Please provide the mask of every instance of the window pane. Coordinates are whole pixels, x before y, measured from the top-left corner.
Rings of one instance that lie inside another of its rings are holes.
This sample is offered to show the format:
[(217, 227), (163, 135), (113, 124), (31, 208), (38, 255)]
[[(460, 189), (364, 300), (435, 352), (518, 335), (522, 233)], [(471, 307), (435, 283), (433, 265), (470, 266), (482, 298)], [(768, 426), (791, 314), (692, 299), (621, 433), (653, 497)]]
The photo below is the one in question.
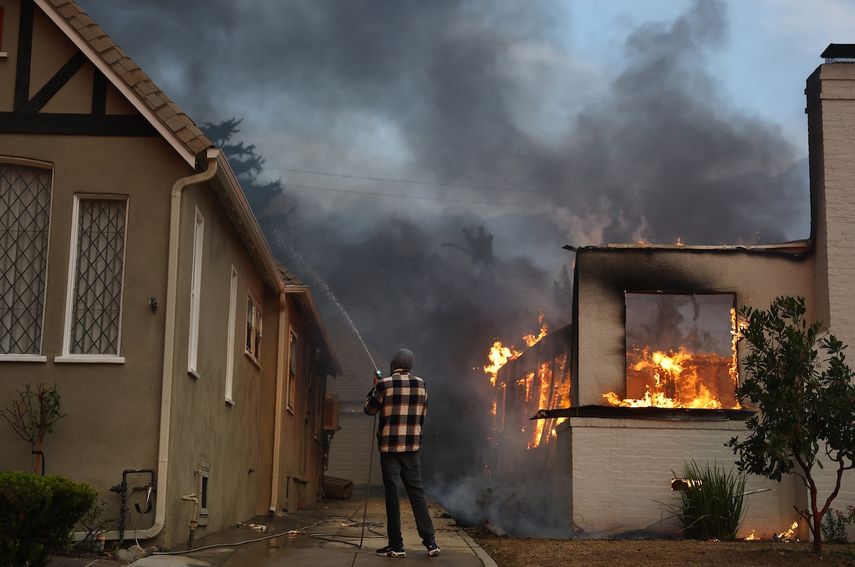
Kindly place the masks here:
[(44, 169), (0, 163), (0, 354), (39, 354), (41, 339), (51, 197), (51, 172)]
[(71, 331), (70, 352), (74, 354), (118, 354), (119, 341), (125, 235), (125, 223), (126, 203), (123, 199), (87, 199), (79, 200), (77, 247), (77, 260), (75, 270)]

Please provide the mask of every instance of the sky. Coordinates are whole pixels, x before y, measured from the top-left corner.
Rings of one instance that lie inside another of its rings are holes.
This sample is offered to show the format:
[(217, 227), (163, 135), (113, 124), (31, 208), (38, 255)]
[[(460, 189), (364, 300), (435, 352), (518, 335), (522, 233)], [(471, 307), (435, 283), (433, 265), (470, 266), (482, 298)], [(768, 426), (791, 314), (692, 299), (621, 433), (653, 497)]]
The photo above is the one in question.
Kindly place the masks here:
[(276, 255), (313, 286), (327, 318), (336, 311), (326, 289), (345, 307), (367, 341), (384, 353), (405, 345), (416, 352), (416, 371), (429, 377), (433, 399), (427, 437), (444, 441), (426, 446), (426, 476), (434, 487), (477, 466), (489, 425), (490, 388), (480, 369), (494, 338), (520, 346), (520, 335), (537, 330), (539, 311), (553, 330), (570, 322), (573, 255), (561, 246), (635, 242), (706, 244), (777, 242), (809, 236), (805, 82), (828, 43), (855, 41), (855, 4), (850, 0), (579, 0), (575, 1), (457, 0), (78, 0), (85, 9), (185, 112), (199, 124), (241, 118), (239, 137), (265, 159), (263, 178), (282, 181), (283, 189), (256, 211)]

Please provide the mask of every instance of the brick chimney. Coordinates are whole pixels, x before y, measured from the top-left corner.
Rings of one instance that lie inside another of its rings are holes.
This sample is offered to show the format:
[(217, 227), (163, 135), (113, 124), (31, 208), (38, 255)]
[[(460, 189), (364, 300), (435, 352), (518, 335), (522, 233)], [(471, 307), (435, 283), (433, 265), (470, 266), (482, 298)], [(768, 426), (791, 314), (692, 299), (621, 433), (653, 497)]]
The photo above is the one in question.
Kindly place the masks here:
[(811, 209), (811, 237), (816, 255), (814, 280), (816, 304), (815, 316), (824, 321), (841, 340), (855, 348), (855, 44), (831, 44), (821, 55), (825, 60), (808, 78), (806, 87), (808, 124)]

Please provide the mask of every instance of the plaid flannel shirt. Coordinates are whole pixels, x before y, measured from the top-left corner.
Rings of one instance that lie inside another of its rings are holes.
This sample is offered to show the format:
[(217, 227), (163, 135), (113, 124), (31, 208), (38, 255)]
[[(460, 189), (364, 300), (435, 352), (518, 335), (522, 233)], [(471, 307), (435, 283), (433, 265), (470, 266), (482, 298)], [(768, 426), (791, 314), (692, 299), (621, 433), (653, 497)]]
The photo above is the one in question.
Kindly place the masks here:
[(427, 408), (427, 391), (423, 379), (405, 372), (401, 372), (379, 380), (366, 398), (364, 410), (368, 415), (379, 414), (378, 440), (380, 452), (403, 452), (418, 451), (421, 445), (422, 429)]

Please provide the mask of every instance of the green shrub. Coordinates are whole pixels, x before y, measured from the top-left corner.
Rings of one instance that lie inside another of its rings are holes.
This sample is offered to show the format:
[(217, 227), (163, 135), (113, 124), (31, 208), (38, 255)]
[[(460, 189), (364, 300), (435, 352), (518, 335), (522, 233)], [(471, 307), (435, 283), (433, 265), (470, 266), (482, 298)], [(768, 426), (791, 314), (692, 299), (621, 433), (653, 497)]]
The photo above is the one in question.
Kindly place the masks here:
[(823, 519), (821, 526), (823, 540), (830, 543), (845, 543), (848, 541), (847, 536), (848, 527), (855, 516), (851, 511), (848, 515), (836, 509), (829, 509)]
[(687, 485), (681, 492), (681, 503), (676, 515), (682, 524), (684, 535), (689, 538), (704, 539), (735, 540), (744, 510), (743, 497), (745, 490), (745, 476), (732, 469), (726, 470), (716, 465), (699, 465), (693, 460), (684, 465), (684, 477), (688, 480)]
[(63, 477), (53, 476), (42, 477), (31, 473), (17, 472), (0, 472), (0, 567), (17, 566), (41, 567), (45, 564), (48, 551), (52, 548), (63, 548), (68, 545), (73, 527), (93, 504), (96, 498), (96, 492), (86, 484), (76, 483)]

